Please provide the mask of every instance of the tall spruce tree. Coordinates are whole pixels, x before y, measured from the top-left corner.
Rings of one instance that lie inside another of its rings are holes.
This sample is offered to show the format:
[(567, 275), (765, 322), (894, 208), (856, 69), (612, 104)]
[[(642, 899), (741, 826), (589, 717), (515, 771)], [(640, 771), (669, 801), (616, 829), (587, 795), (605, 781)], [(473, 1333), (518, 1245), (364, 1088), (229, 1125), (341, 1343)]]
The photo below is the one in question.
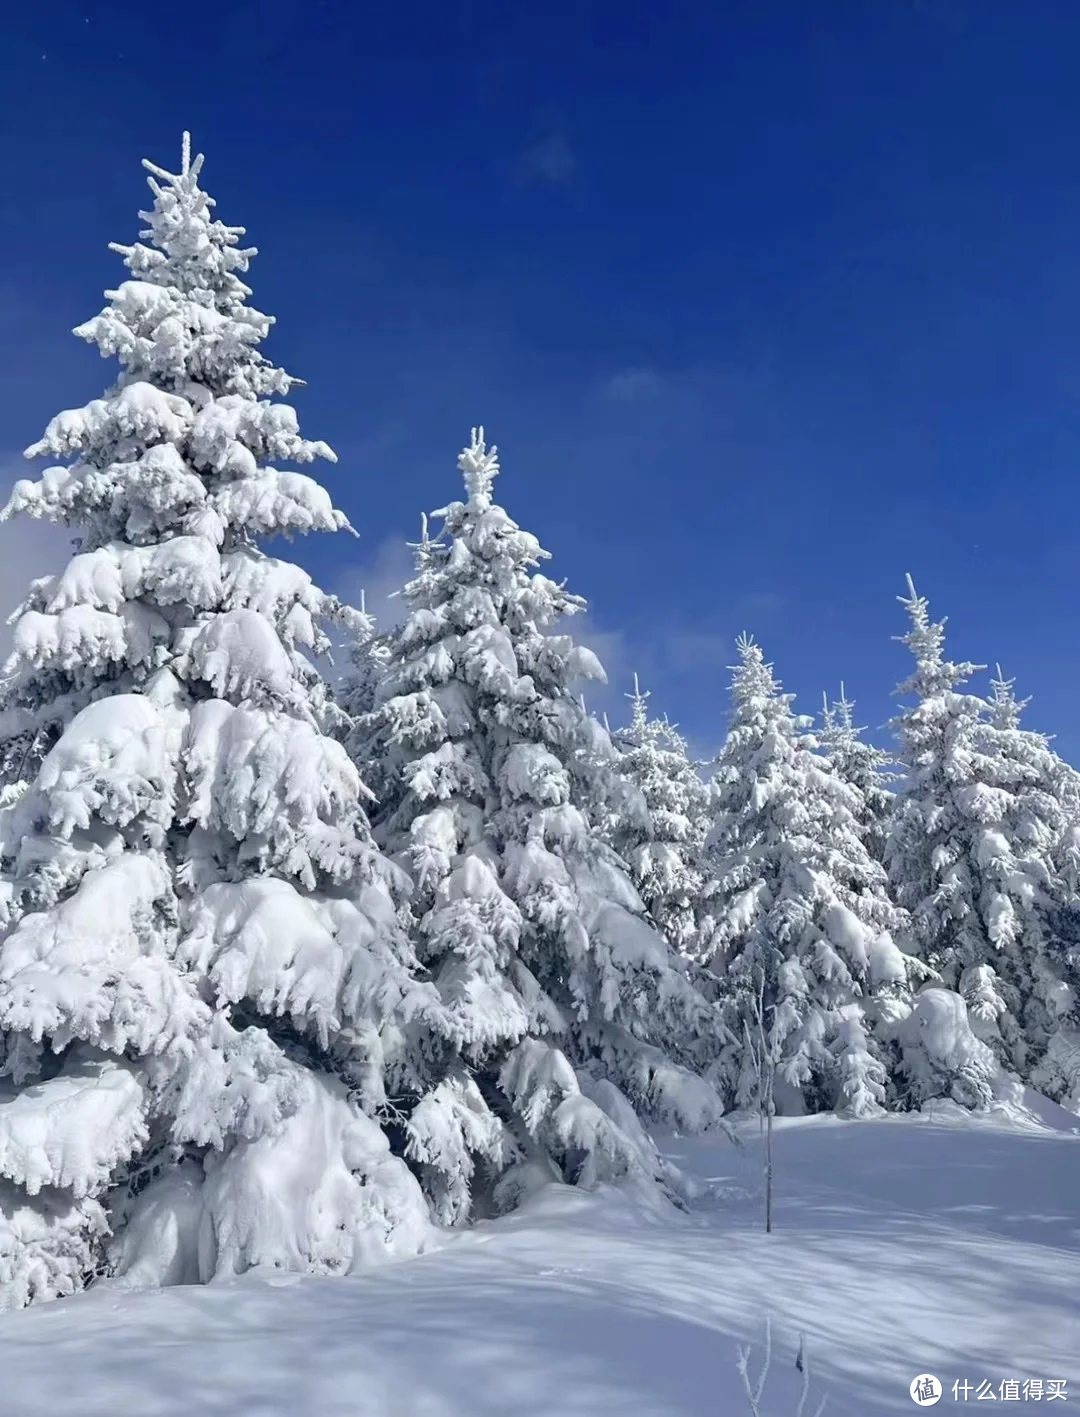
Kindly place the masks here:
[(1080, 1103), (1080, 1058), (1074, 1057), (1080, 1034), (1080, 896), (1070, 852), (1078, 816), (1073, 796), (1075, 773), (1053, 750), (1046, 735), (1022, 727), (1022, 714), (1029, 700), (1017, 701), (1012, 682), (997, 667), (989, 707), (989, 723), (980, 733), (981, 745), (992, 765), (996, 796), (990, 799), (980, 821), (985, 834), (980, 851), (983, 907), (989, 933), (998, 953), (993, 967), (1014, 999), (1019, 1029), (1003, 1059), (1014, 1071), (1058, 1100)]
[(410, 1080), (415, 1034), (437, 1023), (441, 1006), (433, 987), (417, 984), (397, 900), (405, 882), (371, 843), (358, 773), (330, 732), (337, 720), (311, 657), (327, 648), (326, 623), (362, 627), (297, 566), (260, 550), (260, 538), (347, 526), (317, 481), (276, 465), (334, 457), (327, 445), (303, 439), (286, 397), (296, 382), (258, 351), (273, 321), (249, 305), (243, 230), (217, 221), (186, 138), (178, 175), (146, 163), (154, 200), (139, 244), (117, 247), (130, 273), (77, 335), (120, 363), (119, 381), (102, 397), (56, 416), (27, 456), (62, 460), (15, 487), (2, 517), (31, 516), (75, 528), (79, 550), (60, 573), (35, 580), (20, 611), (7, 673), (5, 732), (31, 740), (40, 759), (23, 795), (3, 813), (0, 958), (0, 1309), (71, 1292), (104, 1271), (148, 1283), (200, 1281), (256, 1266), (341, 1273), (377, 1253), (421, 1245), (430, 1221), (418, 1184), (370, 1114)]
[(978, 696), (961, 690), (972, 675), (986, 666), (946, 660), (944, 653), (945, 622), (931, 622), (928, 601), (918, 596), (908, 576), (908, 596), (899, 598), (910, 619), (910, 629), (900, 639), (915, 659), (913, 673), (897, 687), (896, 694), (910, 697), (910, 706), (892, 721), (905, 782), (896, 802), (886, 847), (886, 863), (898, 901), (908, 910), (919, 955), (938, 973), (949, 988), (955, 988), (965, 966), (955, 942), (972, 913), (973, 885), (964, 828), (967, 820), (953, 789), (970, 787), (978, 737), (987, 706)]
[(866, 849), (858, 819), (859, 795), (838, 777), (792, 708), (793, 695), (783, 693), (757, 643), (743, 636), (732, 684), (733, 711), (728, 736), (715, 764), (712, 801), (713, 821), (704, 852), (702, 955), (719, 976), (729, 1001), (726, 1073), (736, 1107), (751, 1106), (762, 1083), (753, 1050), (745, 1045), (761, 1014), (766, 1033), (760, 1052), (777, 1063), (776, 1105), (782, 1109), (836, 1109), (858, 1114), (879, 1110), (890, 1098), (890, 1027), (908, 992), (910, 964), (892, 938), (903, 921), (887, 892), (884, 871)]
[(960, 689), (979, 665), (950, 663), (944, 653), (945, 622), (930, 621), (928, 601), (917, 595), (909, 577), (908, 596), (901, 599), (912, 624), (903, 641), (915, 659), (914, 672), (897, 690), (912, 697), (912, 703), (894, 722), (906, 778), (897, 802), (887, 848), (887, 862), (899, 900), (910, 910), (918, 952), (937, 973), (943, 986), (963, 997), (971, 1029), (1007, 1069), (1030, 1080), (1059, 1025), (1075, 1008), (1067, 976), (1075, 977), (1075, 954), (1060, 933), (1075, 916), (1075, 887), (1070, 886), (1062, 858), (1070, 822), (1067, 769), (1042, 736), (1020, 728), (1022, 707), (999, 672), (990, 701)]
[(1055, 868), (1061, 883), (1063, 902), (1054, 913), (1051, 923), (1051, 944), (1049, 954), (1053, 975), (1058, 984), (1051, 988), (1049, 1013), (1056, 1021), (1043, 1056), (1036, 1065), (1032, 1075), (1033, 1085), (1071, 1110), (1080, 1112), (1080, 904), (1080, 773), (1059, 758), (1057, 762), (1059, 797), (1065, 816), (1065, 826), (1055, 851)]
[(594, 783), (602, 727), (585, 711), (574, 684), (603, 674), (596, 657), (557, 627), (585, 604), (536, 570), (548, 554), (492, 500), (498, 459), (478, 430), (459, 460), (467, 497), (441, 510), (442, 535), (424, 546), (416, 578), (406, 588), (409, 616), (390, 636), (390, 656), (367, 731), (390, 745), (401, 790), (379, 822), (383, 841), (414, 879), (419, 952), (450, 1020), (450, 1041), (432, 1063), (431, 1084), (421, 1097), (401, 1100), (408, 1148), (442, 1219), (449, 1221), (510, 1204), (536, 1175), (582, 1181), (625, 1175), (660, 1177), (664, 1171), (638, 1117), (699, 1127), (720, 1114), (719, 1100), (694, 1071), (715, 1036), (712, 1012), (692, 985), (682, 963), (647, 918), (623, 865), (589, 825), (589, 810), (607, 789)]
[(649, 694), (641, 691), (635, 674), (630, 723), (615, 733), (615, 742), (620, 751), (619, 770), (641, 795), (645, 813), (637, 817), (622, 811), (612, 821), (611, 843), (630, 867), (631, 876), (652, 918), (680, 954), (694, 954), (700, 886), (700, 857), (706, 830), (707, 790), (679, 732), (667, 719), (650, 718), (647, 705)]

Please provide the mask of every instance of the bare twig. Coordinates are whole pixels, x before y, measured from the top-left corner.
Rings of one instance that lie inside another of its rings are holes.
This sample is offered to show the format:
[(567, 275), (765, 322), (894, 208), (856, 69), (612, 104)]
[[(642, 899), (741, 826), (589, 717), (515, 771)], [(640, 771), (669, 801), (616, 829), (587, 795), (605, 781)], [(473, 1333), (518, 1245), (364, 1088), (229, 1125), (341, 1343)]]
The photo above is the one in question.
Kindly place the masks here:
[[(809, 1396), (810, 1380), (810, 1365), (805, 1343), (805, 1337), (800, 1334), (799, 1339), (799, 1345), (796, 1360), (796, 1368), (802, 1373), (802, 1384), (799, 1402), (796, 1411), (795, 1417), (804, 1417)], [(826, 1399), (823, 1395), (815, 1410), (814, 1417), (822, 1417), (826, 1403)]]
[[(772, 1358), (771, 1323), (767, 1318), (765, 1328), (765, 1345), (761, 1368), (755, 1380), (751, 1378), (749, 1367), (752, 1350), (750, 1346), (737, 1348), (736, 1366), (740, 1376), (750, 1411), (751, 1417), (763, 1417), (761, 1404)], [(802, 1385), (795, 1417), (805, 1417), (810, 1390), (810, 1368), (804, 1336), (800, 1334), (795, 1366), (802, 1375)], [(814, 1411), (814, 1417), (823, 1417), (827, 1399), (823, 1396)]]
[(757, 991), (753, 998), (750, 1021), (744, 1021), (744, 1040), (756, 1074), (759, 1120), (759, 1134), (763, 1135), (765, 1157), (764, 1170), (766, 1215), (765, 1228), (768, 1234), (772, 1229), (773, 1170), (773, 1118), (775, 1114), (774, 1091), (775, 1074), (778, 1060), (775, 1049), (765, 1027), (765, 992), (764, 971), (757, 971)]
[(749, 1346), (737, 1350), (737, 1368), (740, 1374), (751, 1411), (752, 1417), (761, 1417), (760, 1405), (771, 1361), (771, 1323), (767, 1318), (765, 1329), (765, 1350), (760, 1372), (756, 1383), (752, 1382), (749, 1375), (749, 1361), (752, 1350)]

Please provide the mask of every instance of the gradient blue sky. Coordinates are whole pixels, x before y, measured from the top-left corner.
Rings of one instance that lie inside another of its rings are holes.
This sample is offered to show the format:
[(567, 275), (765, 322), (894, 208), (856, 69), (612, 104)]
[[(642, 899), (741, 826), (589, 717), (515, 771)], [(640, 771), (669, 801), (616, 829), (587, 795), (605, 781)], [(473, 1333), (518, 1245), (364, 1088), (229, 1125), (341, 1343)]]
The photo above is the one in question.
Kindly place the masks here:
[[(307, 547), (304, 561), (335, 587), (370, 582), (376, 601), (405, 570), (400, 543), (417, 532), (419, 514), (457, 495), (456, 453), (478, 420), (501, 447), (501, 501), (555, 553), (554, 570), (591, 601), (587, 635), (609, 662), (615, 700), (638, 667), (657, 701), (704, 747), (721, 737), (734, 634), (753, 631), (805, 711), (842, 678), (872, 726), (891, 713), (890, 689), (906, 669), (897, 596), (907, 570), (951, 624), (953, 654), (1002, 664), (1035, 699), (1028, 718), (1080, 759), (1075, 707), (1080, 381), (1080, 5), (1074, 0), (641, 0), (368, 5), (344, 0), (170, 5), (55, 0), (5, 11), (1, 44), (0, 439), (6, 470), (54, 412), (100, 394), (107, 371), (69, 332), (123, 274), (106, 242), (133, 239), (145, 193), (139, 158), (175, 164), (184, 126), (207, 156), (205, 179), (224, 220), (245, 225), (261, 254), (251, 273), (257, 303), (280, 321), (269, 352), (310, 384), (296, 399), (306, 433), (332, 442), (342, 459), (325, 480), (362, 535)], [(2, 531), (0, 585), (10, 606), (24, 576), (49, 570), (61, 552), (20, 528)]]

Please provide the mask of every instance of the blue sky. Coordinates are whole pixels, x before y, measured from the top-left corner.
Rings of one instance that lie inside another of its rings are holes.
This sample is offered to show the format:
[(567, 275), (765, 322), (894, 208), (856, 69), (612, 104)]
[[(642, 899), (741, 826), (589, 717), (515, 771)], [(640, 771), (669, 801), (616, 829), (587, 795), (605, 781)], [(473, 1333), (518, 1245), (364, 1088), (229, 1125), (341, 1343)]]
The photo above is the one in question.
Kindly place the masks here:
[[(173, 7), (54, 0), (5, 13), (0, 60), (4, 131), (0, 151), (0, 444), (8, 468), (54, 412), (100, 394), (108, 371), (68, 333), (123, 274), (106, 242), (133, 239), (146, 193), (138, 160), (178, 161), (180, 130), (190, 127), (222, 219), (246, 226), (261, 254), (251, 273), (257, 304), (279, 318), (270, 353), (310, 384), (296, 399), (305, 432), (332, 442), (342, 459), (325, 479), (361, 534), (304, 548), (304, 561), (335, 587), (370, 583), (376, 602), (404, 568), (401, 541), (415, 536), (420, 513), (457, 495), (456, 453), (479, 420), (502, 450), (501, 501), (556, 554), (552, 569), (591, 601), (587, 633), (610, 663), (615, 701), (635, 668), (697, 744), (714, 745), (722, 732), (734, 635), (754, 632), (806, 711), (843, 677), (870, 725), (888, 717), (891, 687), (906, 669), (898, 595), (906, 571), (951, 623), (953, 654), (1002, 664), (1035, 699), (1028, 719), (1080, 759), (1075, 656), (1080, 436), (1080, 6), (1073, 0), (735, 0), (429, 4), (235, 3)], [(62, 549), (18, 528), (2, 531), (0, 587), (10, 605), (24, 577), (49, 569)]]

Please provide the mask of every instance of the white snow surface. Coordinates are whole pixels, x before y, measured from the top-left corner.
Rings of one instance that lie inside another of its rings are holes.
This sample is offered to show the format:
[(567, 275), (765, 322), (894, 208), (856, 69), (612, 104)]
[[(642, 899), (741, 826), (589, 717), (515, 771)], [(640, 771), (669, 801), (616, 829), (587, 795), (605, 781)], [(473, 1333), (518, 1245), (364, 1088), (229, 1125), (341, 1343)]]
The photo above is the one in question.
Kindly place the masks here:
[[(931, 1372), (945, 1385), (942, 1410), (955, 1410), (952, 1383), (990, 1381), (1065, 1380), (1069, 1403), (1080, 1399), (1080, 1128), (1075, 1117), (1028, 1093), (1026, 1106), (974, 1117), (942, 1102), (928, 1116), (849, 1121), (824, 1116), (777, 1123), (775, 1230), (763, 1233), (757, 1127), (742, 1132), (742, 1150), (723, 1140), (667, 1143), (668, 1155), (698, 1179), (700, 1194), (688, 1213), (641, 1207), (624, 1192), (549, 1186), (511, 1217), (477, 1226), (438, 1250), (346, 1279), (265, 1279), (255, 1275), (194, 1287), (132, 1293), (115, 1284), (1, 1317), (4, 1417), (75, 1411), (82, 1417), (189, 1417), (614, 1417), (740, 1417), (748, 1411), (735, 1366), (738, 1344), (752, 1344), (751, 1373), (761, 1358), (766, 1318), (772, 1324), (773, 1360), (761, 1417), (787, 1417), (796, 1410), (800, 1380), (793, 1361), (803, 1333), (811, 1371), (811, 1413), (823, 1394), (831, 1417), (880, 1417), (912, 1411), (909, 1382)], [(1012, 1413), (1043, 1412), (1044, 1401), (1014, 1401)]]

